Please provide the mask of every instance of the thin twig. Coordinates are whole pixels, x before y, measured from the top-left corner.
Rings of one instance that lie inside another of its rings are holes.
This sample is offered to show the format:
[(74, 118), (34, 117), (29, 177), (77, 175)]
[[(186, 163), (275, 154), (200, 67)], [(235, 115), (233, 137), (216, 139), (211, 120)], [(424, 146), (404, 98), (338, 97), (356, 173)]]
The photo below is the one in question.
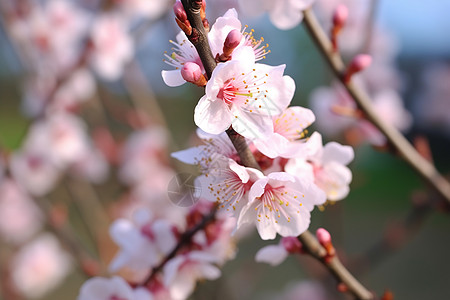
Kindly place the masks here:
[(434, 188), (446, 201), (450, 203), (450, 184), (436, 169), (432, 164), (422, 157), (401, 133), (392, 126), (383, 121), (375, 110), (369, 97), (363, 90), (351, 81), (344, 83), (344, 79), (345, 66), (339, 52), (332, 52), (332, 46), (330, 41), (311, 9), (304, 10), (304, 19), (303, 23), (312, 38), (324, 56), (327, 62), (335, 74), (341, 81), (347, 90), (359, 107), (365, 114), (368, 119), (385, 135), (387, 139), (398, 152), (412, 168), (422, 176), (426, 182)]
[(240, 158), (241, 163), (246, 166), (254, 168), (260, 170), (260, 167), (254, 156), (249, 148), (246, 140), (242, 135), (238, 134), (235, 130), (230, 127), (230, 128), (226, 130), (226, 132), (232, 143), (236, 149), (237, 152)]
[[(299, 240), (301, 241), (304, 248), (311, 256), (323, 263), (336, 278), (339, 283), (344, 283), (350, 292), (359, 299), (373, 299), (373, 294), (360, 284), (342, 264), (336, 256), (329, 261), (325, 261), (326, 251), (319, 243), (311, 232), (307, 231), (299, 236)], [(200, 15), (200, 10), (198, 5), (202, 1), (182, 0), (182, 2), (192, 27), (192, 35), (188, 37), (197, 50), (201, 59), (209, 79), (216, 65), (210, 49), (208, 41), (203, 28)], [(247, 166), (261, 169), (252, 153), (248, 147), (244, 137), (240, 135), (231, 128), (226, 131), (241, 159), (241, 163)], [(194, 32), (200, 32), (201, 34), (197, 34)]]
[(354, 295), (358, 299), (362, 299), (366, 300), (374, 299), (374, 295), (368, 290), (349, 272), (336, 255), (332, 258), (330, 260), (326, 260), (327, 253), (326, 251), (311, 232), (307, 230), (298, 237), (302, 244), (303, 249), (313, 257), (324, 265), (330, 272), (338, 281), (339, 283), (343, 283), (350, 293)]

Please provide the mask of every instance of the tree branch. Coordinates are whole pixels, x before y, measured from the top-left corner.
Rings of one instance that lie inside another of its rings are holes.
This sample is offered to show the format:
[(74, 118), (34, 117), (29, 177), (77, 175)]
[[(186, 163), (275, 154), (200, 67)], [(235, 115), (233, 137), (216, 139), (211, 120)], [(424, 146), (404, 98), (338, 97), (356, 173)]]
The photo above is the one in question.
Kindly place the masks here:
[(312, 38), (324, 56), (331, 69), (343, 84), (358, 106), (365, 114), (370, 121), (385, 135), (387, 139), (392, 145), (401, 155), (407, 163), (411, 165), (413, 169), (421, 175), (426, 182), (430, 185), (450, 204), (450, 185), (431, 163), (422, 157), (401, 133), (396, 129), (382, 120), (378, 115), (373, 106), (370, 98), (365, 92), (351, 81), (345, 83), (343, 75), (346, 69), (343, 60), (338, 52), (333, 52), (331, 43), (315, 16), (311, 9), (304, 10), (304, 18), (303, 23)]

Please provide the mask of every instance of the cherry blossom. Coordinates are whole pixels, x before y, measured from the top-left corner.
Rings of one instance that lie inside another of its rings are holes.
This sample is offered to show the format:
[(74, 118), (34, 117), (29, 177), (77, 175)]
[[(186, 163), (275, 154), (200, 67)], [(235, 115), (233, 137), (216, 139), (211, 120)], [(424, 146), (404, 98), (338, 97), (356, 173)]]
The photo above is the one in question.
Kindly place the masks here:
[(40, 298), (46, 293), (60, 284), (65, 277), (67, 276), (71, 269), (71, 259), (68, 254), (63, 251), (58, 241), (53, 235), (47, 234), (43, 234), (28, 244), (21, 248), (11, 262), (12, 278), (14, 284), (19, 291), (29, 298), (35, 299)]
[(296, 155), (300, 152), (304, 151), (302, 147), (303, 143), (301, 139), (305, 137), (305, 129), (315, 121), (315, 117), (311, 110), (301, 107), (289, 107), (280, 115), (273, 118), (274, 133), (261, 139), (254, 140), (253, 142), (257, 149), (265, 155), (271, 158), (274, 158), (278, 156), (285, 157), (292, 157)]
[(206, 95), (201, 98), (195, 109), (194, 118), (196, 125), (206, 132), (213, 134), (220, 134), (232, 125), (235, 130), (243, 136), (251, 139), (260, 138), (269, 134), (273, 133), (272, 117), (281, 113), (289, 105), (295, 90), (295, 84), (292, 78), (288, 76), (283, 76), (285, 65), (274, 67), (262, 64), (250, 64), (254, 59), (254, 53), (248, 53), (248, 58), (244, 60), (234, 60), (218, 65), (213, 72), (212, 76), (206, 86)]
[(158, 263), (162, 256), (170, 252), (176, 246), (176, 239), (174, 235), (174, 230), (171, 224), (164, 219), (158, 220), (152, 220), (151, 212), (143, 210), (138, 210), (134, 215), (133, 221), (122, 219), (118, 219), (111, 225), (110, 232), (111, 236), (116, 243), (120, 246), (121, 250), (110, 264), (110, 270), (114, 272), (125, 266), (138, 271), (149, 270)]
[(43, 3), (42, 5), (35, 2), (31, 5), (29, 14), (24, 18), (17, 18), (12, 25), (13, 34), (26, 45), (27, 54), (29, 54), (33, 61), (33, 66), (39, 71), (52, 74), (56, 74), (72, 65), (78, 54), (79, 45), (81, 37), (85, 34), (88, 22), (88, 13), (81, 9), (71, 1), (59, 0), (51, 0)]
[(111, 13), (105, 13), (97, 17), (93, 26), (92, 33), (93, 53), (91, 54), (90, 61), (93, 68), (99, 75), (105, 79), (110, 81), (119, 79), (122, 74), (125, 64), (131, 60), (134, 52), (134, 46), (131, 37), (128, 33), (127, 23), (126, 20), (117, 14)]
[(37, 151), (33, 149), (26, 149), (13, 153), (10, 159), (10, 168), (12, 175), (21, 187), (34, 196), (41, 196), (46, 194), (52, 190), (56, 184), (60, 176), (60, 172), (51, 159), (49, 158), (47, 153), (43, 153), (43, 151)]
[(326, 199), (325, 193), (310, 181), (282, 172), (274, 172), (265, 177), (258, 180), (253, 184), (249, 192), (248, 199), (248, 203), (242, 210), (238, 220), (238, 229), (242, 224), (249, 223), (254, 223), (262, 239), (274, 239), (277, 232), (282, 236), (297, 236), (304, 232), (309, 226), (310, 220), (310, 211), (312, 211), (315, 205), (319, 205), (324, 203)]
[(50, 160), (58, 167), (64, 167), (75, 162), (82, 156), (90, 150), (89, 140), (86, 131), (86, 126), (82, 120), (74, 115), (62, 112), (53, 114), (49, 117), (41, 121), (34, 123), (29, 132), (23, 147), (35, 151), (40, 151), (47, 154)]
[(3, 240), (16, 244), (20, 244), (26, 241), (36, 233), (39, 231), (43, 224), (43, 216), (33, 201), (27, 194), (17, 183), (10, 179), (5, 178), (0, 181), (0, 235)]
[(214, 265), (216, 260), (215, 256), (206, 254), (199, 251), (192, 251), (184, 255), (179, 255), (169, 261), (165, 266), (163, 271), (164, 277), (163, 282), (169, 289), (172, 300), (185, 300), (193, 292), (196, 282), (201, 279), (215, 280), (220, 277), (221, 273), (220, 269)]
[(149, 291), (142, 287), (134, 289), (122, 278), (117, 276), (110, 278), (94, 277), (86, 281), (81, 288), (77, 300), (111, 300), (115, 299), (126, 300), (154, 300), (151, 294)]
[(259, 170), (244, 167), (238, 164), (233, 160), (216, 154), (216, 157), (212, 156), (213, 166), (202, 175), (196, 178), (196, 184), (202, 192), (201, 197), (208, 200), (218, 203), (220, 208), (238, 217), (242, 208), (247, 202), (247, 193), (250, 189), (251, 185), (259, 178), (263, 177), (263, 175)]
[(309, 145), (312, 149), (311, 154), (304, 157), (290, 159), (285, 166), (285, 171), (300, 178), (307, 178), (313, 181), (321, 189), (326, 193), (328, 199), (332, 201), (340, 200), (346, 197), (349, 192), (349, 185), (352, 179), (352, 172), (345, 166), (353, 160), (354, 156), (353, 149), (349, 146), (343, 146), (335, 142), (331, 142), (322, 147), (322, 139), (320, 133), (314, 133), (308, 142)]

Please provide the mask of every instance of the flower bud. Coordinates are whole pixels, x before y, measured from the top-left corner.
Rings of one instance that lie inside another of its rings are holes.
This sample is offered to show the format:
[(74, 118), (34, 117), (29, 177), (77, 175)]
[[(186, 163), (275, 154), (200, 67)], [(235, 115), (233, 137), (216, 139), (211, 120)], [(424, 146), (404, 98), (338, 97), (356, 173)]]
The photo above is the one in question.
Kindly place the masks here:
[(199, 86), (205, 86), (206, 84), (206, 79), (202, 73), (200, 66), (197, 64), (192, 62), (188, 62), (183, 65), (183, 66), (181, 70), (181, 74), (184, 80), (195, 84)]
[(235, 29), (228, 33), (227, 37), (224, 43), (223, 50), (223, 56), (228, 58), (236, 47), (238, 46), (241, 41), (242, 37), (242, 33), (239, 30)]
[(190, 36), (192, 32), (192, 28), (188, 19), (187, 20), (187, 15), (182, 3), (180, 1), (176, 1), (174, 5), (173, 6), (173, 10), (176, 17), (175, 20), (178, 25), (183, 31), (187, 36)]
[(325, 247), (325, 245), (327, 245), (331, 243), (331, 236), (329, 232), (326, 229), (322, 228), (318, 228), (316, 232), (316, 236), (320, 244)]
[(316, 232), (316, 236), (319, 242), (325, 249), (327, 253), (324, 259), (326, 262), (332, 259), (335, 255), (335, 250), (333, 244), (332, 246), (331, 236), (329, 232), (325, 229), (323, 228), (319, 228)]
[(338, 35), (344, 26), (348, 18), (348, 9), (345, 5), (341, 4), (335, 9), (335, 10), (332, 18), (333, 26), (331, 30), (331, 41), (333, 49), (333, 51), (337, 51), (338, 49), (338, 44), (337, 39)]
[(333, 26), (337, 28), (342, 29), (346, 22), (348, 18), (348, 13), (349, 15), (348, 8), (343, 4), (339, 4), (341, 5), (338, 5), (333, 14)]
[(302, 245), (300, 241), (299, 241), (297, 237), (284, 237), (281, 239), (281, 243), (288, 253), (292, 254), (294, 253), (298, 253), (302, 252)]
[(185, 11), (182, 3), (180, 2), (182, 1), (176, 1), (174, 5), (173, 6), (173, 10), (176, 17), (176, 18), (182, 22), (184, 22), (187, 20), (187, 16), (186, 11)]
[(189, 62), (185, 63), (181, 70), (181, 74), (184, 79), (189, 82), (196, 82), (200, 77), (202, 75), (200, 67), (198, 64), (192, 62)]
[(350, 63), (345, 74), (344, 75), (344, 82), (349, 82), (351, 77), (352, 76), (356, 73), (357, 73), (364, 70), (369, 67), (372, 61), (372, 57), (370, 55), (364, 54), (360, 54), (356, 56), (355, 56)]

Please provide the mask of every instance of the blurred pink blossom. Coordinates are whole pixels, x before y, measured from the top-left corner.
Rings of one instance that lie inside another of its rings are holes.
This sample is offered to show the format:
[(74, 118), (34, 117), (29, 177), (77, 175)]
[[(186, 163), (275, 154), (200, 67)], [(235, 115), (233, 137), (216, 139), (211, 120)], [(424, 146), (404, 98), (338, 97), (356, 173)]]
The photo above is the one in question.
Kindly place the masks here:
[(61, 283), (71, 270), (71, 258), (61, 247), (57, 239), (52, 235), (47, 233), (41, 235), (18, 251), (11, 263), (12, 278), (16, 288), (28, 298), (36, 299), (41, 297)]
[(95, 19), (92, 30), (92, 43), (94, 48), (91, 53), (90, 60), (92, 67), (100, 77), (111, 81), (119, 79), (122, 75), (125, 65), (132, 59), (134, 52), (134, 46), (133, 41), (129, 32), (127, 20), (118, 14), (112, 13), (103, 13)]
[(17, 244), (21, 244), (26, 241), (42, 228), (43, 222), (43, 215), (30, 197), (21, 189), (17, 183), (10, 179), (6, 178), (0, 181), (0, 234), (5, 241)]

